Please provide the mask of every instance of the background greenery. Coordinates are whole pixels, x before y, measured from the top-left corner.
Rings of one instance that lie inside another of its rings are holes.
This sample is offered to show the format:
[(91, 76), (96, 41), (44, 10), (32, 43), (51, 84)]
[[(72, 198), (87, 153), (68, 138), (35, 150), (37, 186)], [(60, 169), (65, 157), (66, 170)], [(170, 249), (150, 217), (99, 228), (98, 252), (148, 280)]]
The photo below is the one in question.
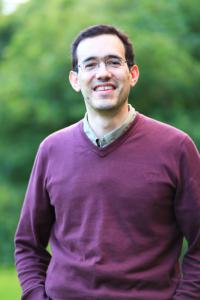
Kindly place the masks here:
[(5, 15), (0, 11), (0, 123), (0, 242), (0, 266), (13, 265), (13, 239), (30, 171), (38, 145), (45, 136), (54, 131), (79, 120), (84, 115), (84, 107), (81, 95), (74, 92), (68, 82), (68, 73), (70, 69), (70, 44), (79, 31), (87, 26), (99, 23), (107, 23), (118, 27), (127, 33), (133, 42), (136, 54), (136, 60), (140, 70), (140, 79), (137, 85), (132, 91), (130, 101), (138, 111), (176, 126), (190, 134), (200, 149), (200, 142), (199, 136), (200, 130), (199, 114), (200, 110), (200, 95), (199, 91), (200, 83), (200, 6), (198, 0), (161, 0), (157, 1), (119, 0), (112, 1), (100, 0), (95, 1), (91, 0), (31, 0), (18, 8), (13, 14)]
[(5, 300), (19, 300), (20, 298), (21, 292), (19, 284), (16, 273), (14, 269), (6, 268), (7, 269), (2, 268), (4, 269), (0, 270), (0, 299)]

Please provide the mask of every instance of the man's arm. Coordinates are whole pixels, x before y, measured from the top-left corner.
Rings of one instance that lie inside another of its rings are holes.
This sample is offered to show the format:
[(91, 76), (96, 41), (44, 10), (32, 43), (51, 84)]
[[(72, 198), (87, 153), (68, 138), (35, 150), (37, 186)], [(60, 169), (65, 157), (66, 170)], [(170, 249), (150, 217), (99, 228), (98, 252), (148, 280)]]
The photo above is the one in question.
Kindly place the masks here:
[(180, 163), (180, 178), (175, 203), (175, 212), (178, 224), (188, 242), (188, 249), (184, 257), (182, 265), (182, 277), (180, 281), (175, 294), (173, 300), (200, 300), (200, 156), (196, 148), (190, 138), (187, 137), (184, 141)]
[(15, 254), (16, 266), (21, 286), (23, 291), (22, 300), (39, 300), (48, 299), (45, 293), (45, 285), (46, 271), (50, 261), (51, 257), (46, 248), (48, 244), (50, 233), (54, 218), (53, 210), (49, 200), (48, 194), (46, 190), (46, 186), (47, 174), (46, 176), (47, 163), (43, 154), (42, 147), (40, 147), (35, 160), (28, 186), (20, 218), (15, 237)]

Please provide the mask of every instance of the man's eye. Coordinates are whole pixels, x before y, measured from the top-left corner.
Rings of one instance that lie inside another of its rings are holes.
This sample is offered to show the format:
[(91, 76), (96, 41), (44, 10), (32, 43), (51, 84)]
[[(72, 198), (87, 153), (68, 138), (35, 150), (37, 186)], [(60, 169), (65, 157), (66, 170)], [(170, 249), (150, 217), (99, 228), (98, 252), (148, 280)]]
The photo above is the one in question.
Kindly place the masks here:
[(107, 65), (117, 67), (121, 66), (121, 61), (118, 59), (110, 59), (107, 61)]
[(86, 70), (90, 70), (96, 68), (96, 67), (98, 63), (96, 62), (89, 62), (84, 65), (84, 66)]

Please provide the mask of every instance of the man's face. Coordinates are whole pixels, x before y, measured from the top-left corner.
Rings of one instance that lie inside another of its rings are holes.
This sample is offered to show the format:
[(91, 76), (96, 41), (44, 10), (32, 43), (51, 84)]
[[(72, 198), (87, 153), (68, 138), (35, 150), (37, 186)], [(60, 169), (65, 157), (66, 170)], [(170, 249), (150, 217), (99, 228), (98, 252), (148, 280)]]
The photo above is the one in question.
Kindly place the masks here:
[(99, 60), (100, 62), (99, 66), (95, 70), (89, 71), (81, 67), (79, 67), (78, 73), (71, 71), (70, 78), (70, 82), (76, 91), (81, 91), (84, 98), (87, 110), (89, 111), (93, 110), (97, 112), (116, 110), (120, 109), (122, 106), (127, 105), (130, 88), (136, 84), (138, 77), (138, 69), (136, 65), (129, 70), (127, 63), (123, 63), (122, 67), (116, 68), (107, 68), (103, 62), (107, 57), (118, 57), (125, 61), (125, 51), (124, 46), (120, 39), (117, 36), (108, 34), (98, 35), (100, 36), (85, 39), (79, 43), (77, 50), (78, 65), (82, 66), (85, 61), (91, 60)]

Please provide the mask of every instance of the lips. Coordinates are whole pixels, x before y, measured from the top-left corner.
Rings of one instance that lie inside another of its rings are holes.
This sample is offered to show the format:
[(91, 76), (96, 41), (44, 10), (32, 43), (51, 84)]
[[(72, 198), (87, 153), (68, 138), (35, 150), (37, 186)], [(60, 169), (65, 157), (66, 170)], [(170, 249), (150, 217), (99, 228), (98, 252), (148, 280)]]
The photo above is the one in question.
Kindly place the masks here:
[(110, 83), (105, 83), (107, 84), (101, 84), (95, 85), (93, 89), (95, 90), (93, 91), (102, 91), (115, 90), (116, 88), (114, 84)]

